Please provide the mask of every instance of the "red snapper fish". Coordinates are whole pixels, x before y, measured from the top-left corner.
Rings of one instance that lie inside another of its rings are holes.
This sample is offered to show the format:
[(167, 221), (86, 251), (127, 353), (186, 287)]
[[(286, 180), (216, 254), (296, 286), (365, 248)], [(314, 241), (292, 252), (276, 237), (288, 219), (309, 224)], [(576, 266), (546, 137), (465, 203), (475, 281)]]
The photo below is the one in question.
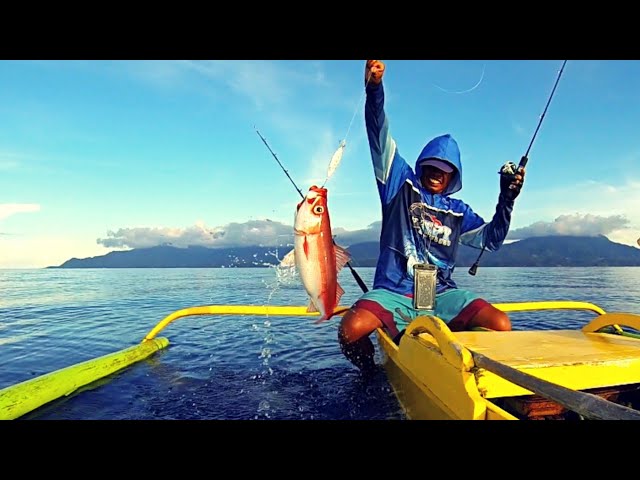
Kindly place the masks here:
[(322, 315), (316, 323), (320, 323), (331, 318), (344, 292), (337, 279), (339, 272), (350, 259), (349, 253), (343, 248), (335, 244), (333, 240), (329, 214), (327, 207), (327, 188), (312, 186), (306, 196), (297, 206), (294, 224), (294, 249), (281, 260), (281, 266), (290, 266), (295, 265), (304, 287), (310, 298), (308, 312), (318, 312)]

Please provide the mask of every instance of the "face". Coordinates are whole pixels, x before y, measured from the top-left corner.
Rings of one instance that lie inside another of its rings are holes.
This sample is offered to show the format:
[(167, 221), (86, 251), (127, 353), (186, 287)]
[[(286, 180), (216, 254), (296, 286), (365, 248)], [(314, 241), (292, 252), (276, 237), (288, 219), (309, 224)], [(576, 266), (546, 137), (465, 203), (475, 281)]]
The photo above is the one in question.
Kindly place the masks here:
[(447, 187), (452, 177), (454, 172), (448, 173), (430, 165), (422, 167), (422, 172), (421, 183), (426, 190), (433, 194), (441, 194)]

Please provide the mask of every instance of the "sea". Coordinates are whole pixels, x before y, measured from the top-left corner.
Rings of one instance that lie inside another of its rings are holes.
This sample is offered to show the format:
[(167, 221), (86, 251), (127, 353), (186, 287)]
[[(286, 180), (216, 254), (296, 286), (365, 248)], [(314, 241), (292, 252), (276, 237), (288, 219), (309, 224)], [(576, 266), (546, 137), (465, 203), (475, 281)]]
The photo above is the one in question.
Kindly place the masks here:
[[(122, 370), (23, 415), (16, 420), (402, 420), (406, 418), (384, 374), (365, 377), (342, 356), (336, 336), (340, 316), (316, 325), (313, 317), (218, 316), (200, 315), (181, 318), (167, 325), (157, 336), (167, 338), (170, 346)], [(124, 269), (44, 269), (0, 270), (0, 389), (136, 345), (169, 314), (184, 308), (207, 305), (307, 306), (309, 300), (297, 276), (268, 267), (264, 268)], [(476, 276), (469, 276), (465, 268), (456, 270), (454, 277), (460, 287), (474, 291), (493, 303), (565, 300), (593, 303), (608, 312), (640, 313), (640, 267), (538, 268), (492, 268), (480, 266)], [(592, 312), (557, 311), (511, 313), (514, 330), (528, 329), (579, 328), (594, 317)], [(345, 292), (340, 305), (349, 306), (362, 292), (350, 269), (341, 270), (339, 280)], [(370, 288), (375, 268), (353, 268)], [(377, 362), (382, 362), (380, 351), (373, 334)]]

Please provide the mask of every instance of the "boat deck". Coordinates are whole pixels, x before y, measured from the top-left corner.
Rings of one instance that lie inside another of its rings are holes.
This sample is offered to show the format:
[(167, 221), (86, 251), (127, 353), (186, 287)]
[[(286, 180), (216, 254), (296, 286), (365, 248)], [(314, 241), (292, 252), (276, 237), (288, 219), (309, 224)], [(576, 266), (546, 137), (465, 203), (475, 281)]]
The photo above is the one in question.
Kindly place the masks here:
[[(469, 349), (492, 359), (540, 378), (577, 390), (584, 390), (619, 385), (640, 383), (640, 339), (605, 333), (589, 333), (573, 330), (544, 331), (476, 332), (475, 331), (455, 332), (454, 337)], [(486, 398), (521, 395), (531, 392), (487, 371), (482, 371), (477, 377), (479, 389)], [(421, 340), (432, 342), (429, 334), (420, 334)]]

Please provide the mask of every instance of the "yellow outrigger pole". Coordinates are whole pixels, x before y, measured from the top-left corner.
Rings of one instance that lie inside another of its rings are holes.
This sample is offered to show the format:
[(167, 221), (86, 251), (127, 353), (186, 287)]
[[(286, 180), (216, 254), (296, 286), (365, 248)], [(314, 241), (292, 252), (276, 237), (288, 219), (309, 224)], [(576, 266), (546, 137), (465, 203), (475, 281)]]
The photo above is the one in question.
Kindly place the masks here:
[[(168, 338), (156, 338), (157, 334), (168, 325), (179, 318), (197, 315), (250, 315), (273, 316), (318, 316), (318, 312), (309, 313), (306, 306), (256, 306), (217, 305), (193, 307), (179, 310), (167, 316), (148, 333), (140, 344), (43, 375), (5, 388), (0, 390), (0, 420), (10, 420), (18, 418), (58, 398), (70, 395), (82, 387), (123, 369), (146, 358), (169, 345)], [(337, 316), (343, 314), (349, 307), (337, 307), (334, 312)]]

